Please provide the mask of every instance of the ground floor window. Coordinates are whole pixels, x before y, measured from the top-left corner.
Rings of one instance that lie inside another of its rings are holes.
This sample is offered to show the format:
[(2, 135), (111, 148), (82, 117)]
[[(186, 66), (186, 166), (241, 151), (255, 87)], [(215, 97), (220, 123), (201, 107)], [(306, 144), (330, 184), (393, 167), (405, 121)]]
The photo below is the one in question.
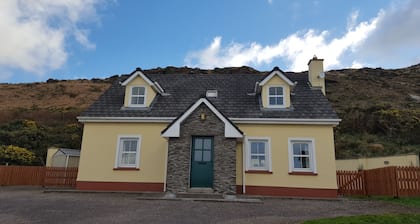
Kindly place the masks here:
[(311, 172), (315, 173), (316, 171), (315, 158), (314, 139), (289, 139), (289, 172)]
[(250, 170), (262, 170), (271, 171), (271, 167), (270, 148), (270, 142), (268, 138), (251, 138), (247, 140), (247, 169)]
[(139, 164), (140, 142), (140, 136), (120, 136), (118, 140), (117, 155), (116, 164), (116, 168), (139, 168)]

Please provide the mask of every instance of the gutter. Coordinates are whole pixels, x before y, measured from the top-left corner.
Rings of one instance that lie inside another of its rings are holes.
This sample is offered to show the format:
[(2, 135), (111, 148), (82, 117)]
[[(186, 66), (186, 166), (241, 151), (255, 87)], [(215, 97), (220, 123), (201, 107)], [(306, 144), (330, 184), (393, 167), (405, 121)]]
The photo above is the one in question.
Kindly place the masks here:
[[(294, 124), (317, 125), (332, 125), (337, 126), (341, 121), (341, 119), (312, 119), (280, 118), (227, 118), (231, 121), (236, 124)], [(112, 122), (149, 123), (170, 123), (177, 118), (175, 117), (92, 117), (80, 116), (77, 117), (78, 121), (83, 123), (88, 122), (107, 122), (112, 123)]]

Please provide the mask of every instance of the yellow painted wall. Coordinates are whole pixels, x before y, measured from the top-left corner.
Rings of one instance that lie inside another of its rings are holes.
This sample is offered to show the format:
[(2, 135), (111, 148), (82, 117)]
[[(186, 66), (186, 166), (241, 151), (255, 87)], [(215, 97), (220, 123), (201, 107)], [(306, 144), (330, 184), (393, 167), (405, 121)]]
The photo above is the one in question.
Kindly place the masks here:
[[(333, 130), (332, 126), (313, 125), (266, 125), (244, 124), (238, 124), (238, 127), (249, 137), (270, 137), (271, 143), (272, 174), (257, 174), (245, 173), (246, 185), (263, 186), (297, 187), (335, 189), (337, 188), (336, 179), (335, 158), (333, 138)], [(318, 176), (289, 175), (288, 138), (311, 138), (315, 139), (316, 165)], [(242, 185), (242, 149), (237, 154), (237, 184)]]
[(151, 103), (156, 95), (156, 93), (154, 89), (144, 80), (141, 77), (137, 76), (137, 77), (133, 79), (132, 81), (125, 86), (125, 96), (124, 105), (125, 107), (129, 107), (130, 102), (131, 88), (133, 86), (145, 86), (146, 88), (146, 97), (145, 104), (146, 102), (146, 107), (149, 107)]
[[(336, 166), (337, 170), (347, 170), (372, 169), (384, 167), (389, 166), (415, 166), (420, 167), (419, 156), (414, 154), (409, 154), (407, 155), (401, 155), (381, 157), (370, 158), (348, 159), (340, 160), (336, 160)], [(385, 162), (388, 161), (388, 164)]]
[[(85, 123), (84, 128), (80, 162), (77, 181), (89, 181), (130, 182), (144, 182), (163, 183), (164, 179), (165, 162), (167, 146), (167, 141), (160, 136), (161, 131), (167, 126), (167, 123)], [(141, 135), (140, 162), (140, 171), (135, 171), (113, 170), (115, 164), (118, 139), (120, 135)]]
[[(167, 147), (167, 141), (159, 135), (166, 126), (166, 123), (85, 123), (78, 177), (77, 181), (132, 182), (164, 182), (165, 162)], [(245, 174), (246, 185), (261, 186), (296, 187), (336, 189), (336, 172), (333, 139), (333, 130), (332, 126), (310, 125), (274, 125), (238, 124), (239, 128), (249, 137), (270, 137), (272, 161), (272, 174)], [(288, 138), (315, 138), (316, 165), (318, 176), (289, 175)], [(113, 170), (114, 166), (119, 135), (141, 135), (140, 166), (140, 171), (131, 171)], [(238, 143), (237, 148), (236, 179), (237, 185), (242, 185), (242, 143)]]
[(283, 87), (285, 96), (284, 95), (285, 105), (286, 108), (290, 107), (290, 88), (288, 84), (282, 79), (279, 76), (275, 75), (262, 87), (262, 89), (261, 94), (263, 106), (264, 107), (266, 108), (269, 107), (268, 96), (269, 87), (279, 85)]

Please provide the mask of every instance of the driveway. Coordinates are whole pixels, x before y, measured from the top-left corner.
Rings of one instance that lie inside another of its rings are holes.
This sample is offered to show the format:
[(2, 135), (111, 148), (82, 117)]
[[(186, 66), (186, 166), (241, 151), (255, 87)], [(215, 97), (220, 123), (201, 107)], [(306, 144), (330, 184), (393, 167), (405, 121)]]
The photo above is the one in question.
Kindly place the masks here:
[(398, 213), (419, 213), (420, 209), (410, 208), (385, 202), (352, 199), (324, 200), (286, 199), (278, 198), (264, 198), (262, 203), (214, 202), (166, 200), (151, 200), (139, 199), (139, 195), (133, 194), (107, 193), (43, 193), (43, 189), (15, 187), (0, 187), (0, 223), (114, 223), (132, 222), (137, 223), (277, 223), (298, 223), (304, 220), (325, 217), (343, 216), (363, 214)]

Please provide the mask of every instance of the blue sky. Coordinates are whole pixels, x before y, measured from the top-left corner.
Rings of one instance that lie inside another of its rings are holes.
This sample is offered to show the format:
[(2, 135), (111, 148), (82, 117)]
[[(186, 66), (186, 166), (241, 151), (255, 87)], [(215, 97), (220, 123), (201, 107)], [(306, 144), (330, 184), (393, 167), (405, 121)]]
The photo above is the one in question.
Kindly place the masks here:
[(373, 1), (359, 0), (211, 0), (143, 0), (139, 1), (119, 0), (1, 0), (0, 5), (0, 29), (2, 33), (0, 37), (0, 83), (11, 83), (44, 81), (50, 78), (65, 79), (108, 77), (113, 75), (131, 73), (137, 66), (144, 69), (171, 66), (185, 66), (207, 68), (248, 65), (259, 70), (271, 70), (275, 65), (286, 71), (302, 71), (307, 69), (306, 64), (315, 53), (319, 58), (324, 58), (326, 70), (334, 69), (368, 67), (398, 68), (420, 63), (420, 0), (377, 0)]

